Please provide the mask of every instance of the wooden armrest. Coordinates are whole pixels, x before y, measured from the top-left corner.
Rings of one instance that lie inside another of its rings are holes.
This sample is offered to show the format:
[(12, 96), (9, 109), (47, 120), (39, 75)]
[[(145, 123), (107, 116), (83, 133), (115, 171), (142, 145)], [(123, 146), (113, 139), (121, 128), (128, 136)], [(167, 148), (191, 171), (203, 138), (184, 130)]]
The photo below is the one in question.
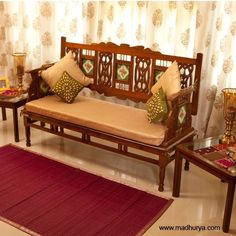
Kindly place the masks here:
[(55, 63), (51, 63), (49, 64), (45, 64), (38, 68), (31, 70), (26, 71), (27, 74), (28, 72), (31, 76), (32, 80), (29, 87), (28, 94), (28, 101), (34, 100), (42, 97), (49, 94), (49, 86), (43, 80), (41, 77), (41, 72), (52, 66)]
[(179, 92), (168, 98), (168, 102), (170, 103), (170, 111), (167, 121), (166, 119), (166, 124), (167, 128), (165, 136), (165, 142), (168, 143), (168, 140), (175, 138), (180, 137), (187, 133), (192, 131), (193, 130), (192, 125), (192, 116), (191, 111), (192, 105), (191, 100), (193, 91), (194, 93), (194, 88), (192, 87), (188, 87), (190, 88), (183, 89)]
[(191, 94), (194, 90), (194, 88), (195, 87), (191, 86), (190, 87), (182, 89), (180, 89), (182, 90), (174, 94), (169, 97), (168, 98), (167, 100), (171, 102), (175, 100), (177, 98), (183, 96), (187, 94)]
[(34, 74), (39, 72), (40, 71), (45, 70), (55, 64), (56, 63), (50, 63), (48, 64), (43, 64), (41, 67), (30, 70), (25, 71), (25, 73), (27, 73)]

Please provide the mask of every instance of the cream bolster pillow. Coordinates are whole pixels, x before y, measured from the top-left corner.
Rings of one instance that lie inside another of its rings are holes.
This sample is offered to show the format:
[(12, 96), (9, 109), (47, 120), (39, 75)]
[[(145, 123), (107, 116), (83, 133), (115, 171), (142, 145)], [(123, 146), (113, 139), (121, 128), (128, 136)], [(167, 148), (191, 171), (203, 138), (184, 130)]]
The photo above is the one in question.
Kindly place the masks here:
[(153, 86), (150, 91), (154, 94), (156, 94), (162, 86), (165, 95), (166, 93), (167, 99), (172, 95), (179, 92), (181, 89), (181, 83), (180, 74), (178, 66), (178, 64), (175, 60), (166, 70), (157, 81)]
[(64, 71), (65, 71), (73, 78), (79, 82), (83, 85), (86, 86), (92, 83), (93, 83), (93, 79), (87, 78), (79, 67), (74, 59), (73, 54), (70, 50), (62, 59), (46, 70), (42, 71), (41, 75), (43, 79), (44, 79), (51, 88), (55, 88), (54, 87), (57, 82), (61, 77)]

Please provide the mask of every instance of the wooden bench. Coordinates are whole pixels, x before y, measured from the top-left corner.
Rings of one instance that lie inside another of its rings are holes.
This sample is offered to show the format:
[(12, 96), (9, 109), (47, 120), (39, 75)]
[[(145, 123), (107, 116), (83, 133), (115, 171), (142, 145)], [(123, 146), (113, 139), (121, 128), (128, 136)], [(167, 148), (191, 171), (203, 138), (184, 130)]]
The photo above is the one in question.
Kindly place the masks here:
[[(148, 99), (152, 96), (151, 90), (159, 73), (165, 71), (173, 61), (177, 61), (181, 77), (181, 91), (169, 100), (171, 111), (166, 121), (160, 125), (165, 126), (164, 138), (159, 145), (150, 144), (128, 136), (121, 132), (117, 133), (97, 128), (86, 123), (77, 123), (66, 120), (59, 119), (58, 116), (46, 115), (39, 110), (28, 109), (33, 103), (48, 96), (46, 86), (41, 77), (41, 72), (52, 65), (45, 65), (37, 69), (29, 71), (32, 77), (32, 81), (29, 90), (29, 98), (27, 103), (23, 112), (26, 135), (26, 145), (31, 146), (30, 133), (30, 128), (36, 128), (54, 134), (121, 154), (160, 166), (159, 177), (159, 191), (163, 191), (164, 187), (165, 167), (174, 159), (175, 148), (179, 143), (191, 140), (193, 138), (195, 130), (192, 126), (192, 116), (197, 114), (202, 58), (202, 54), (198, 53), (195, 58), (188, 58), (162, 54), (140, 46), (132, 47), (128, 45), (124, 44), (118, 46), (112, 43), (86, 44), (67, 42), (65, 37), (61, 37), (61, 57), (65, 56), (66, 52), (72, 51), (75, 56), (76, 62), (86, 76), (92, 78), (95, 82), (87, 87), (91, 90), (108, 97), (112, 96), (122, 100), (127, 99), (139, 103), (146, 103)], [(125, 80), (118, 77), (118, 72), (121, 68), (126, 70)], [(150, 157), (149, 153), (155, 154), (156, 159)], [(180, 123), (180, 115), (184, 117)], [(140, 127), (144, 125), (140, 122)], [(106, 142), (101, 142), (101, 140), (106, 140)], [(154, 126), (159, 124), (151, 124)]]

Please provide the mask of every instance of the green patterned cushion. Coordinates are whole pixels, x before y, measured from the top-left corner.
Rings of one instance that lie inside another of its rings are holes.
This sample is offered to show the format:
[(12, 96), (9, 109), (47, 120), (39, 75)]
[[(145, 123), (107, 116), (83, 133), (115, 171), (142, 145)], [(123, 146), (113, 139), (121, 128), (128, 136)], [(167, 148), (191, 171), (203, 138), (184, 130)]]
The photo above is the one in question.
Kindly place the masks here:
[(72, 51), (69, 51), (62, 59), (45, 70), (42, 71), (41, 74), (42, 77), (50, 87), (51, 88), (53, 88), (58, 80), (59, 80), (64, 71), (65, 71), (69, 72), (71, 77), (72, 77), (83, 85), (86, 86), (92, 83), (94, 81), (93, 80), (85, 76), (84, 74), (74, 59), (74, 55), (73, 55)]
[(64, 71), (62, 75), (53, 88), (52, 91), (53, 92), (56, 94), (66, 102), (68, 103), (72, 103), (77, 95), (82, 90), (84, 86), (78, 82), (78, 81), (73, 78), (65, 71)]
[(166, 120), (166, 119), (168, 115), (168, 107), (167, 103), (166, 96), (162, 88), (162, 86), (147, 102), (147, 116), (150, 123), (155, 122), (160, 122)]
[(42, 96), (46, 96), (50, 94), (51, 93), (51, 89), (47, 83), (41, 78), (39, 80), (39, 91)]

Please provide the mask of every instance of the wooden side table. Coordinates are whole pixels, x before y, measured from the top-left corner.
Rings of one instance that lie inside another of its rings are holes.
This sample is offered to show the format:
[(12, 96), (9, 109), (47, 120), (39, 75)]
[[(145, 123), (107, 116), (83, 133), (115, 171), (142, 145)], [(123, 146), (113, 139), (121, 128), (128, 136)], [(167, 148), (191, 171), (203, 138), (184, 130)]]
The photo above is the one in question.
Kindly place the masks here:
[(6, 120), (7, 119), (6, 112), (6, 108), (12, 109), (13, 113), (13, 120), (14, 134), (15, 142), (19, 142), (19, 136), (18, 119), (18, 108), (24, 105), (25, 105), (28, 96), (27, 93), (25, 93), (21, 95), (13, 98), (6, 98), (0, 97), (0, 106), (2, 110), (2, 120)]
[[(224, 232), (228, 232), (229, 230), (230, 223), (233, 204), (235, 188), (236, 180), (236, 173), (231, 173), (226, 169), (218, 165), (213, 161), (219, 159), (219, 151), (213, 149), (216, 147), (220, 149), (219, 142), (219, 137), (215, 138), (210, 138), (199, 140), (192, 142), (178, 145), (176, 150), (175, 165), (174, 175), (173, 190), (173, 197), (179, 197), (180, 191), (181, 180), (182, 166), (182, 160), (183, 158), (195, 165), (226, 182), (227, 182), (228, 186), (224, 214), (223, 223), (222, 228)], [(205, 155), (209, 150), (210, 155)]]

